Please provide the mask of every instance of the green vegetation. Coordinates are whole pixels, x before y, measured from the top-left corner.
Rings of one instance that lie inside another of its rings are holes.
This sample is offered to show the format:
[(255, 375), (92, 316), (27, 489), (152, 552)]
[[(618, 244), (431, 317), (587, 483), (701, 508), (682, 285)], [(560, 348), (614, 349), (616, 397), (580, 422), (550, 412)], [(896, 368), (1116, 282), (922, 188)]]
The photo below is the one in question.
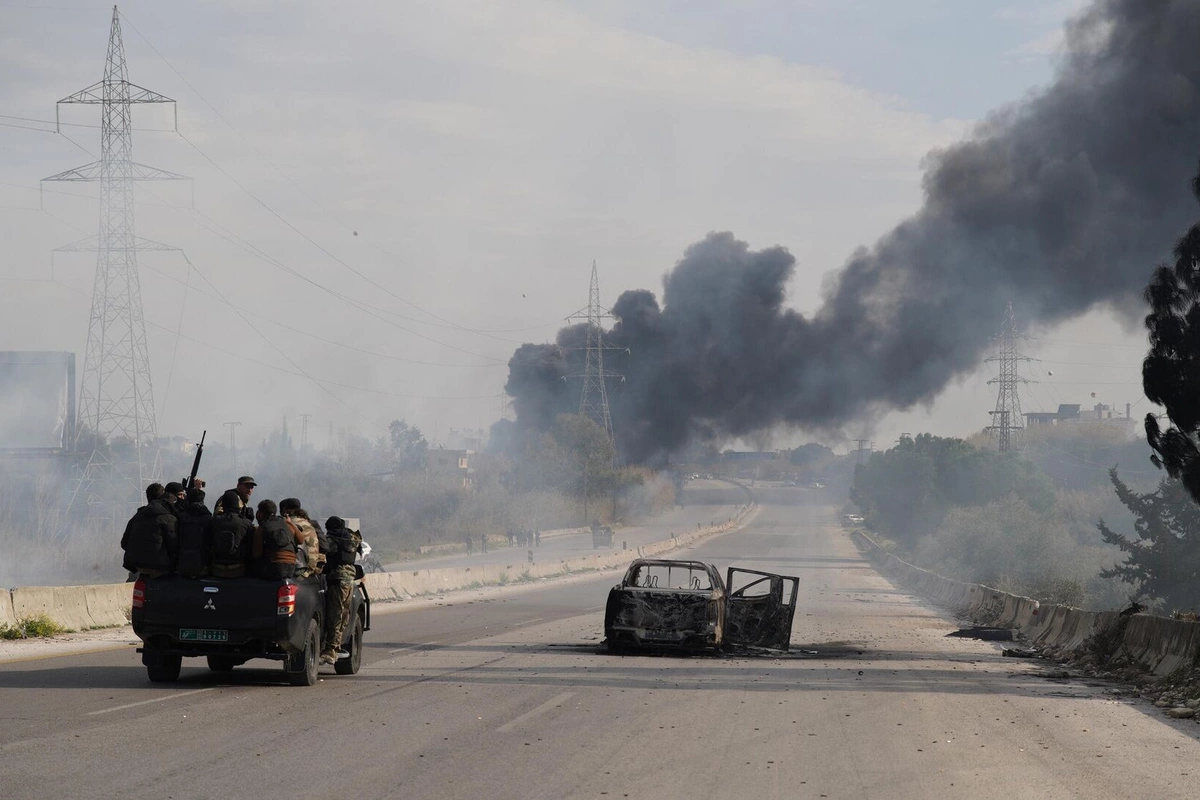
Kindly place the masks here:
[(1200, 609), (1200, 509), (1182, 482), (1164, 479), (1154, 492), (1140, 493), (1129, 488), (1119, 477), (1115, 469), (1110, 471), (1111, 481), (1121, 502), (1133, 513), (1135, 536), (1129, 536), (1116, 532), (1102, 520), (1098, 526), (1104, 541), (1117, 546), (1125, 556), (1124, 562), (1104, 571), (1102, 575), (1119, 580), (1132, 586), (1137, 596), (1163, 611), (1186, 611)]
[(868, 462), (856, 467), (850, 496), (863, 512), (868, 527), (911, 548), (918, 538), (937, 528), (951, 509), (959, 507), (978, 507), (1014, 495), (1039, 512), (1048, 510), (1054, 503), (1054, 489), (1033, 464), (1010, 455), (980, 450), (961, 440), (922, 434), (902, 438), (897, 446), (885, 452), (873, 454)]
[(923, 435), (903, 440), (892, 450), (873, 454), (868, 462), (857, 467), (850, 497), (865, 515), (867, 527), (893, 542), (898, 555), (941, 574), (1054, 603), (1093, 608), (1113, 608), (1125, 605), (1127, 592), (1108, 572), (1121, 553), (1111, 543), (1096, 536), (1097, 519), (1128, 519), (1128, 512), (1109, 487), (1068, 491), (1036, 465), (1020, 457), (977, 448), (962, 440)]
[(44, 638), (66, 633), (74, 632), (58, 624), (44, 614), (20, 619), (15, 626), (0, 623), (0, 640), (12, 640), (28, 638)]

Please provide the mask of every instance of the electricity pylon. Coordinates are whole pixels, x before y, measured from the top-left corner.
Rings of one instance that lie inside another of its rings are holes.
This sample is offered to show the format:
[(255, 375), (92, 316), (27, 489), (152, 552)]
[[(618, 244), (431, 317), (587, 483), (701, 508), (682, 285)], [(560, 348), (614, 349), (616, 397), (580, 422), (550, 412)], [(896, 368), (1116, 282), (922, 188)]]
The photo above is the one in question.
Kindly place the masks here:
[(137, 261), (138, 249), (172, 250), (177, 249), (135, 236), (133, 183), (138, 180), (187, 180), (184, 176), (140, 164), (132, 160), (131, 107), (135, 104), (176, 102), (172, 99), (129, 82), (118, 12), (114, 5), (103, 80), (58, 101), (55, 119), (62, 104), (96, 104), (102, 107), (100, 160), (43, 179), (47, 181), (99, 182), (100, 217), (98, 234), (68, 246), (64, 250), (96, 250), (97, 258), (85, 360), (80, 389), (77, 452), (89, 454), (72, 498), (72, 508), (82, 499), (87, 504), (87, 519), (113, 525), (140, 499), (142, 486), (158, 477), (157, 429)]
[(1023, 417), (1018, 388), (1019, 384), (1030, 384), (1029, 380), (1019, 377), (1018, 362), (1031, 362), (1036, 360), (1017, 352), (1016, 341), (1027, 337), (1017, 332), (1013, 304), (1008, 302), (1001, 333), (992, 339), (998, 344), (996, 354), (986, 359), (986, 363), (999, 362), (999, 376), (988, 381), (988, 385), (999, 385), (995, 409), (991, 412), (993, 424), (987, 427), (999, 452), (1009, 452), (1013, 445), (1013, 434), (1024, 430)]
[(614, 445), (613, 451), (615, 456), (615, 444), (606, 384), (608, 379), (624, 379), (620, 374), (608, 371), (604, 368), (604, 352), (621, 349), (604, 345), (603, 320), (615, 319), (610, 311), (601, 305), (597, 266), (593, 260), (588, 307), (566, 318), (570, 321), (583, 321), (586, 326), (586, 346), (584, 371), (567, 377), (582, 378), (583, 384), (580, 399), (579, 414), (595, 421), (604, 431), (609, 443)]

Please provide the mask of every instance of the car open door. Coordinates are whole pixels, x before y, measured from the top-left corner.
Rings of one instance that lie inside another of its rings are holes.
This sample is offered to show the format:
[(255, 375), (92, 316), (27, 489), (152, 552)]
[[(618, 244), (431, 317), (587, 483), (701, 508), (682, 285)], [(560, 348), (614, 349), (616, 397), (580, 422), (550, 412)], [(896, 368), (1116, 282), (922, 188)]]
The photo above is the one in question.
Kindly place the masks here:
[(732, 567), (728, 569), (727, 591), (727, 609), (724, 639), (727, 645), (755, 647), (784, 650), (788, 648), (798, 589), (798, 578)]

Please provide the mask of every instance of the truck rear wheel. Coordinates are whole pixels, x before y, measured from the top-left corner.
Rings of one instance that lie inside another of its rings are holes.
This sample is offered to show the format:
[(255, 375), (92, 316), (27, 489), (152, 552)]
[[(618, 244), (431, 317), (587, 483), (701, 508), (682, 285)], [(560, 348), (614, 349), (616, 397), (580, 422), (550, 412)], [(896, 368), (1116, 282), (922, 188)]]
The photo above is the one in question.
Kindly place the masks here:
[(340, 675), (350, 675), (357, 674), (361, 666), (362, 654), (362, 643), (364, 627), (362, 614), (357, 614), (355, 618), (354, 628), (348, 645), (349, 657), (336, 660), (334, 666), (336, 673)]
[(318, 620), (314, 618), (310, 621), (303, 651), (289, 658), (285, 663), (286, 674), (291, 685), (298, 686), (312, 686), (317, 682), (319, 665), (320, 633), (320, 626)]
[(156, 663), (146, 665), (148, 678), (152, 682), (173, 682), (177, 680), (181, 672), (182, 656), (178, 655), (161, 655), (156, 658)]

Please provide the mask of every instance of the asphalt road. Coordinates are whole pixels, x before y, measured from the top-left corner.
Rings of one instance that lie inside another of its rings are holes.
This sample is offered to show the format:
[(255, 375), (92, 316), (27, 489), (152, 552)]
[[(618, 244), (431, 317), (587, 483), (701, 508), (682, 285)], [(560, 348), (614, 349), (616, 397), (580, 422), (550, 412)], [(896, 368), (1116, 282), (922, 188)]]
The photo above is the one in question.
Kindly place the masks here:
[[(312, 689), (282, 686), (276, 665), (256, 661), (223, 678), (189, 665), (176, 686), (149, 685), (132, 648), (0, 664), (0, 796), (17, 798), (654, 798), (1173, 798), (1193, 795), (1200, 726), (1165, 719), (1144, 703), (1116, 697), (1102, 684), (1046, 679), (1042, 664), (1001, 658), (998, 644), (944, 637), (957, 627), (871, 570), (836, 523), (833, 508), (766, 503), (748, 528), (705, 542), (690, 554), (725, 566), (736, 564), (794, 574), (802, 579), (790, 655), (782, 658), (613, 656), (601, 654), (602, 605), (613, 575), (571, 579), (562, 583), (472, 593), (376, 616), (359, 676), (328, 675)], [(795, 501), (796, 496), (766, 491), (763, 499)]]

